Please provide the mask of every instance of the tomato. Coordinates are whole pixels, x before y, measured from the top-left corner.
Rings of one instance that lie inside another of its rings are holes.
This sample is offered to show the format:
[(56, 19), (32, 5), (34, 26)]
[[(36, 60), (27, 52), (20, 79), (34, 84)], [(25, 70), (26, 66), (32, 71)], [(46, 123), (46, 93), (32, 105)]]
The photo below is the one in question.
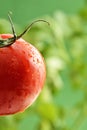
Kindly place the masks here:
[(46, 75), (46, 70), (44, 60), (39, 51), (32, 45), (21, 38), (26, 32), (30, 30), (31, 26), (35, 23), (40, 21), (45, 22), (49, 24), (47, 21), (43, 20), (37, 20), (31, 23), (21, 34), (17, 36), (15, 32), (15, 30), (10, 14), (8, 14), (10, 22), (12, 29), (13, 35), (9, 34), (0, 34), (0, 76), (0, 115), (6, 115), (13, 114), (24, 111), (24, 110), (32, 104), (36, 99), (40, 93), (43, 87), (45, 81)]
[[(45, 67), (44, 60), (40, 53), (34, 46), (20, 38), (20, 39), (15, 40), (13, 44), (12, 45), (1, 48), (0, 49), (0, 115), (6, 115), (13, 114), (15, 113), (24, 111), (25, 109), (33, 103), (40, 93), (43, 87), (46, 76), (46, 71)], [(3, 40), (5, 39), (9, 39), (14, 35), (9, 34), (1, 34), (0, 36)]]

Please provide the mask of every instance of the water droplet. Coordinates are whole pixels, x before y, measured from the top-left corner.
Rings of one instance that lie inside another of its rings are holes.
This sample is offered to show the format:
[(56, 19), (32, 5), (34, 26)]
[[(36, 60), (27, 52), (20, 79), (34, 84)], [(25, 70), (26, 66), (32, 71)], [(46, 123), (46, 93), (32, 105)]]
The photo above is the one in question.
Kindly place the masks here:
[(35, 62), (35, 58), (33, 58), (33, 62)]
[(25, 55), (25, 51), (21, 51), (24, 53)]
[(33, 56), (29, 53), (28, 56), (31, 57)]
[(10, 109), (11, 108), (11, 104), (9, 104), (8, 108)]
[(37, 63), (40, 63), (40, 61), (37, 57)]

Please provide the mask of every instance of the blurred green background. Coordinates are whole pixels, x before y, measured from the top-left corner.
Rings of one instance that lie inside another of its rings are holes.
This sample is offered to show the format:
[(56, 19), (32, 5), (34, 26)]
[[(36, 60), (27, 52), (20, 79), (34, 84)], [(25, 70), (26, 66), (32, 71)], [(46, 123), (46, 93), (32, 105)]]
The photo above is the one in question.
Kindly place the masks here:
[(0, 3), (1, 8), (0, 9), (0, 17), (5, 18), (6, 18), (8, 11), (12, 11), (13, 13), (14, 22), (21, 25), (24, 25), (31, 20), (36, 18), (41, 17), (45, 15), (51, 15), (56, 11), (61, 10), (66, 13), (71, 14), (78, 12), (79, 9), (84, 6), (84, 0), (42, 0), (44, 1), (38, 0), (11, 0), (5, 1), (7, 0), (1, 0)]
[(0, 2), (1, 9), (0, 7), (0, 33), (11, 33), (10, 25), (7, 16), (9, 9), (13, 13), (12, 17), (18, 34), (20, 33), (28, 23), (39, 18), (40, 19), (42, 18), (50, 22), (50, 27), (43, 23), (39, 23), (32, 27), (32, 28), (23, 38), (34, 45), (41, 52), (45, 59), (47, 70), (47, 76), (45, 84), (43, 90), (40, 95), (31, 107), (30, 107), (24, 112), (19, 114), (7, 116), (0, 117), (0, 130), (58, 130), (87, 130), (87, 5), (87, 0), (45, 0), (43, 1), (39, 0), (33, 1), (35, 0), (10, 0), (6, 1), (2, 0)]

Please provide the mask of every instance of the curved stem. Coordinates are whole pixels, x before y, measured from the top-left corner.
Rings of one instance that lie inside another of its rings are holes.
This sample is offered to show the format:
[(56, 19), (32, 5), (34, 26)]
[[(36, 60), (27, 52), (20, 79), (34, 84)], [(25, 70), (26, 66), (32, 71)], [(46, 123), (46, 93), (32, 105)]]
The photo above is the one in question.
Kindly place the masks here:
[(16, 33), (15, 28), (10, 15), (11, 13), (9, 11), (8, 16), (11, 26), (14, 37), (15, 39), (17, 37)]
[(49, 22), (46, 21), (41, 19), (39, 20), (37, 20), (31, 23), (21, 34), (17, 36), (15, 32), (15, 30), (14, 25), (10, 16), (10, 12), (8, 15), (11, 26), (13, 34), (13, 37), (6, 39), (1, 39), (0, 42), (0, 48), (9, 46), (15, 42), (17, 40), (23, 36), (26, 32), (30, 30), (33, 25), (38, 22), (44, 22), (48, 24), (49, 26)]
[(25, 33), (31, 29), (32, 25), (38, 22), (44, 22), (48, 24), (49, 25), (50, 25), (49, 22), (48, 22), (44, 20), (40, 19), (41, 20), (37, 20), (31, 23), (19, 36), (17, 36), (17, 39), (21, 38)]

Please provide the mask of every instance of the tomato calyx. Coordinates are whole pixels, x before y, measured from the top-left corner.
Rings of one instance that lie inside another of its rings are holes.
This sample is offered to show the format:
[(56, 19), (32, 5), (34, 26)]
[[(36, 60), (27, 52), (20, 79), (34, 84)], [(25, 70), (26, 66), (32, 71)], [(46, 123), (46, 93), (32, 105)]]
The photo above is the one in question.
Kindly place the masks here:
[(8, 13), (9, 20), (11, 25), (13, 36), (13, 37), (6, 39), (0, 39), (0, 48), (6, 47), (11, 45), (17, 40), (22, 37), (25, 33), (31, 29), (32, 25), (38, 22), (44, 22), (48, 24), (49, 25), (50, 25), (49, 22), (46, 21), (42, 19), (37, 20), (31, 23), (21, 34), (17, 36), (16, 34), (14, 25), (11, 18), (10, 13)]

